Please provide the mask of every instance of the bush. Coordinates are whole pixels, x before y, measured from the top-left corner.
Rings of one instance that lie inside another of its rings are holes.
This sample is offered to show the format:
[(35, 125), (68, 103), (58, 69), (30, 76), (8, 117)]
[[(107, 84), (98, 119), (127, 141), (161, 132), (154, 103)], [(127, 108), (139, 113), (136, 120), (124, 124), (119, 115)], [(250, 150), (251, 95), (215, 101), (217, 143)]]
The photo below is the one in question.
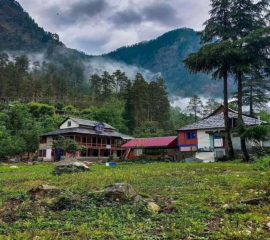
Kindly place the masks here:
[(259, 147), (254, 147), (253, 146), (252, 151), (255, 156), (260, 158), (261, 157), (270, 156), (270, 147), (263, 147), (257, 146)]
[(266, 170), (270, 169), (270, 156), (268, 156), (266, 157), (258, 158), (255, 162), (253, 168), (255, 169), (253, 170), (264, 171), (268, 171)]

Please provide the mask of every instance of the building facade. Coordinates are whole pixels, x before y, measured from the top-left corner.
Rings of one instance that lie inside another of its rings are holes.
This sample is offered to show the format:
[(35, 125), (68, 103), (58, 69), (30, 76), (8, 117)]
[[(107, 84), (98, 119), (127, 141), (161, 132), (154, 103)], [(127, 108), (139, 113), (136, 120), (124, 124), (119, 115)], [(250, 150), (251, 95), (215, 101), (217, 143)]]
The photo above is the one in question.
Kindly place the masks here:
[[(224, 107), (222, 106), (219, 108), (209, 116), (203, 119), (192, 124), (187, 125), (177, 130), (178, 134), (178, 147), (180, 151), (207, 152), (216, 151), (214, 149), (221, 150), (226, 148), (225, 134), (224, 119)], [(234, 130), (236, 126), (238, 115), (236, 111), (229, 109), (229, 119), (231, 131), (231, 136), (233, 145), (235, 150), (241, 150), (240, 142), (240, 138)], [(243, 121), (246, 126), (254, 126), (260, 124), (266, 124), (266, 122), (257, 119), (247, 115), (243, 115)], [(255, 144), (251, 142), (247, 142), (247, 148), (250, 148)], [(266, 145), (267, 141), (262, 144)]]
[(61, 156), (69, 156), (69, 153), (61, 152), (53, 148), (53, 141), (58, 139), (59, 137), (63, 137), (73, 139), (81, 145), (85, 147), (85, 151), (75, 153), (77, 158), (90, 159), (105, 159), (111, 156), (115, 158), (119, 158), (124, 155), (125, 151), (121, 146), (126, 142), (134, 138), (117, 132), (116, 132), (114, 128), (108, 124), (89, 120), (68, 117), (60, 126), (58, 130), (44, 134), (40, 138), (40, 143), (38, 156), (43, 159), (47, 161), (54, 161), (57, 155), (61, 154)]

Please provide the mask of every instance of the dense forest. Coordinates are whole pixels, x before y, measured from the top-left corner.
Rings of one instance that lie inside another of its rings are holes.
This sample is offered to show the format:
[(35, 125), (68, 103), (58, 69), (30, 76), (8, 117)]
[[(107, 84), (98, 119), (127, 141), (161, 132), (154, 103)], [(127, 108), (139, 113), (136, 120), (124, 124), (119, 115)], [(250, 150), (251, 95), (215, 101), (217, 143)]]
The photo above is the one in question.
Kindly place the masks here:
[[(22, 54), (26, 54), (33, 62), (38, 61), (42, 64), (43, 60), (54, 65), (64, 78), (60, 81), (65, 81), (65, 85), (73, 85), (79, 93), (83, 92), (90, 72), (94, 73), (102, 71), (109, 71), (109, 69), (102, 69), (92, 63), (98, 59), (104, 62), (109, 61), (113, 61), (116, 66), (120, 66), (124, 64), (127, 68), (132, 67), (148, 71), (154, 75), (160, 74), (164, 80), (170, 94), (183, 97), (189, 97), (194, 94), (203, 95), (219, 96), (221, 93), (221, 82), (210, 81), (210, 76), (203, 74), (190, 74), (184, 66), (182, 62), (189, 54), (198, 51), (201, 46), (200, 39), (194, 30), (184, 28), (171, 31), (153, 40), (140, 43), (130, 46), (123, 47), (112, 52), (101, 56), (91, 56), (77, 50), (70, 49), (63, 44), (56, 33), (51, 33), (38, 26), (35, 22), (16, 0), (0, 0), (0, 51), (9, 53), (10, 56)], [(114, 70), (120, 69), (118, 67)]]
[[(10, 58), (6, 53), (0, 53), (0, 93), (3, 99), (9, 102), (1, 105), (0, 116), (0, 156), (15, 155), (36, 150), (40, 134), (57, 129), (65, 117), (71, 116), (105, 122), (112, 125), (119, 131), (137, 137), (151, 137), (171, 135), (175, 135), (175, 129), (194, 120), (193, 116), (182, 111), (178, 108), (171, 108), (167, 90), (164, 79), (158, 78), (153, 81), (147, 81), (139, 72), (134, 79), (129, 79), (124, 72), (118, 70), (111, 74), (105, 71), (100, 75), (96, 74), (89, 76), (84, 88), (79, 90), (80, 86), (76, 79), (83, 79), (79, 68), (68, 73), (51, 63), (30, 62), (26, 55), (21, 55)], [(69, 82), (65, 81), (65, 77), (69, 78)], [(60, 117), (58, 113), (65, 114)]]

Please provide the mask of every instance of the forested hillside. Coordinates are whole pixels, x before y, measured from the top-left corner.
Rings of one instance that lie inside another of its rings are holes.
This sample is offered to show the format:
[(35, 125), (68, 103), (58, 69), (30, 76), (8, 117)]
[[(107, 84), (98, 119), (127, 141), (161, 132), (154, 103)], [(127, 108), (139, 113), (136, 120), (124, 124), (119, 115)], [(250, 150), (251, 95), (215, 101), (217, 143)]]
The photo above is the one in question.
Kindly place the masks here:
[[(56, 73), (61, 76), (71, 92), (76, 91), (85, 93), (85, 86), (88, 85), (89, 75), (97, 65), (91, 65), (95, 56), (87, 55), (79, 51), (67, 48), (59, 39), (57, 33), (46, 32), (43, 28), (39, 27), (35, 22), (16, 0), (0, 0), (0, 52), (7, 52), (12, 58), (24, 54), (34, 56), (39, 53), (39, 57), (30, 58), (30, 64), (38, 59), (41, 65), (43, 61), (54, 65)], [(183, 97), (188, 97), (194, 94), (202, 94), (206, 95), (219, 96), (221, 93), (220, 83), (212, 81), (210, 77), (204, 74), (192, 75), (183, 66), (182, 61), (189, 53), (196, 52), (200, 47), (199, 38), (194, 30), (190, 29), (178, 29), (167, 33), (153, 40), (136, 44), (132, 46), (123, 47), (113, 52), (103, 55), (104, 59), (99, 61), (105, 62), (108, 59), (126, 64), (128, 69), (129, 65), (135, 66), (142, 69), (146, 69), (155, 74), (160, 73), (164, 80), (170, 93), (176, 95)], [(109, 69), (97, 69), (104, 71)]]
[(161, 73), (168, 87), (169, 92), (175, 95), (182, 96), (190, 96), (194, 94), (203, 94), (217, 96), (222, 95), (221, 87), (221, 83), (219, 82), (212, 81), (210, 76), (203, 74), (190, 74), (183, 64), (182, 61), (191, 53), (197, 52), (201, 46), (199, 37), (195, 31), (191, 29), (182, 29), (177, 29), (167, 33), (153, 40), (140, 43), (131, 46), (123, 47), (113, 52), (103, 55), (114, 60), (125, 62), (127, 64), (136, 65), (148, 69), (154, 73)]

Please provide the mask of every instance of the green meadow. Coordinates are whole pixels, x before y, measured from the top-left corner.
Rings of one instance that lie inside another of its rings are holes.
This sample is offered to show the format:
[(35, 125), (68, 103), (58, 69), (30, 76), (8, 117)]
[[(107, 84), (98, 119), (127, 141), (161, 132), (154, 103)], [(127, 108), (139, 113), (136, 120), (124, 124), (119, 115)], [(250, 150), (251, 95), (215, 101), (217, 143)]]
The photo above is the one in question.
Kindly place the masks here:
[[(231, 163), (186, 164), (180, 163), (163, 163), (145, 164), (125, 163), (119, 164), (115, 167), (107, 167), (103, 165), (92, 166), (88, 172), (55, 176), (51, 174), (54, 164), (43, 164), (31, 166), (19, 164), (17, 169), (13, 169), (8, 165), (0, 165), (0, 239), (6, 240), (51, 239), (86, 239), (141, 240), (175, 239), (200, 240), (270, 240), (270, 229), (266, 228), (266, 223), (270, 222), (270, 203), (266, 200), (270, 193), (270, 170), (256, 170), (253, 164)], [(76, 197), (71, 201), (66, 201), (64, 195), (59, 205), (49, 208), (31, 200), (27, 191), (41, 184), (45, 184), (58, 187), (70, 192)], [(141, 202), (127, 201), (125, 202), (113, 201), (105, 198), (103, 191), (109, 184), (123, 182), (131, 184), (145, 200)], [(146, 207), (146, 201), (153, 201), (161, 207), (158, 214), (150, 213)], [(243, 200), (248, 200), (254, 198), (265, 199), (252, 205), (240, 203)]]

